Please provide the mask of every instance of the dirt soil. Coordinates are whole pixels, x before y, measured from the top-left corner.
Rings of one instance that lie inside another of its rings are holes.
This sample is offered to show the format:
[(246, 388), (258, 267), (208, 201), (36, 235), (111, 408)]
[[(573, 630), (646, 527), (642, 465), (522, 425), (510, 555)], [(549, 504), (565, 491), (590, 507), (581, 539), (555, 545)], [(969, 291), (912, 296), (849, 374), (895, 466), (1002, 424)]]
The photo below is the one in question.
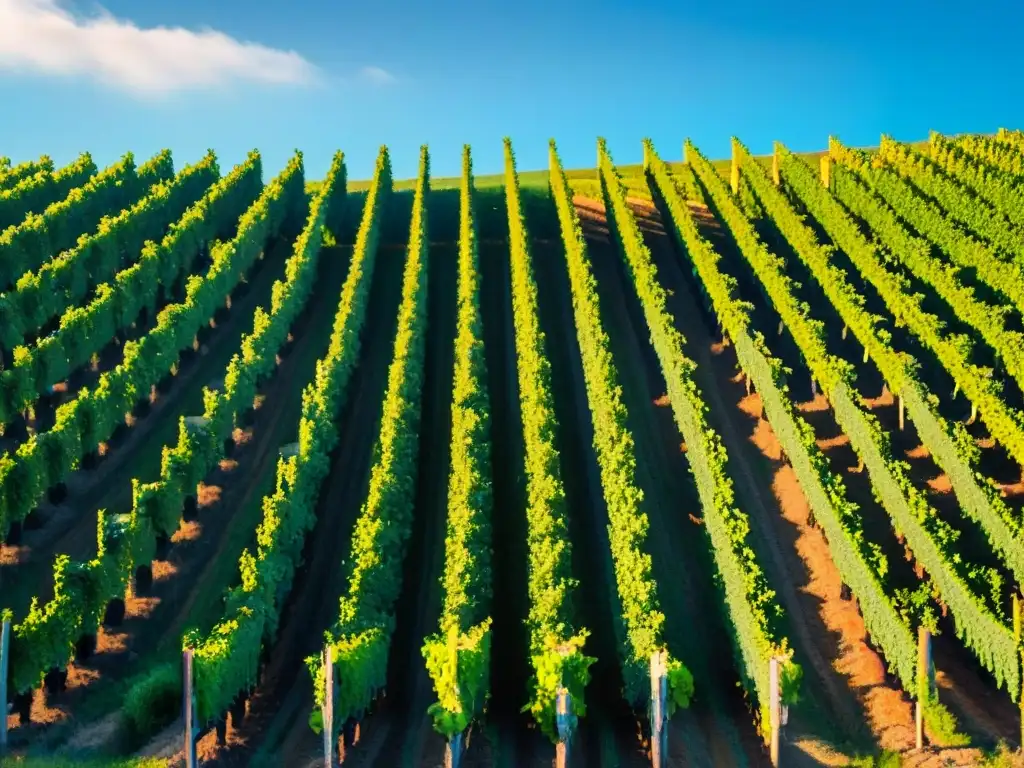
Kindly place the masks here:
[[(910, 466), (910, 475), (916, 486), (926, 494), (929, 503), (939, 516), (962, 533), (957, 547), (973, 562), (996, 567), (1003, 571), (1006, 584), (1014, 581), (990, 546), (980, 526), (962, 513), (948, 477), (937, 465), (926, 447), (922, 445), (914, 426), (908, 419), (903, 430), (899, 426), (898, 403), (885, 384), (880, 372), (872, 361), (863, 362), (863, 349), (850, 333), (844, 340), (839, 331), (841, 320), (828, 324), (830, 349), (852, 362), (856, 370), (858, 387), (866, 406), (889, 433), (894, 451), (900, 451)], [(946, 617), (942, 630), (947, 637), (935, 638), (935, 655), (941, 698), (956, 716), (963, 730), (979, 745), (994, 746), (998, 738), (1019, 744), (1019, 712), (1003, 691), (999, 691), (992, 676), (979, 665), (972, 652), (959, 642), (951, 642), (955, 634), (951, 619)], [(807, 279), (809, 291), (803, 297), (815, 306), (821, 306), (820, 315), (838, 317), (824, 302), (824, 297), (815, 281)], [(902, 564), (890, 547), (890, 562), (905, 571), (911, 570)], [(906, 560), (914, 562), (908, 549), (903, 555)], [(780, 244), (783, 253), (789, 253), (787, 244)]]
[[(315, 361), (325, 349), (330, 330), (311, 328), (311, 319), (331, 310), (331, 295), (337, 295), (348, 261), (336, 258), (321, 269), (320, 281), (325, 290), (315, 293), (294, 326), (295, 340), (256, 400), (253, 424), (235, 431), (236, 449), (206, 479), (200, 490), (198, 520), (182, 524), (174, 536), (168, 560), (153, 562), (154, 586), (143, 595), (126, 600), (126, 621), (116, 629), (99, 628), (96, 653), (85, 662), (69, 664), (67, 691), (52, 703), (38, 690), (34, 698), (33, 729), (46, 726), (48, 740), (64, 739), (66, 729), (52, 729), (52, 723), (66, 721), (71, 727), (79, 720), (80, 701), (86, 696), (108, 698), (125, 680), (175, 650), (185, 625), (209, 626), (209, 617), (216, 614), (221, 594), (235, 574), (234, 569), (225, 569), (224, 562), (235, 563), (252, 536), (238, 533), (254, 531), (260, 511), (259, 499), (273, 478), (279, 446), (293, 439), (300, 409), (302, 384), (313, 374)], [(70, 744), (82, 745), (84, 737), (94, 749), (101, 743), (93, 723), (89, 722), (70, 734)], [(116, 729), (111, 728), (106, 739), (116, 739)], [(244, 326), (244, 316), (235, 321)]]
[(249, 704), (248, 714), (240, 728), (229, 726), (226, 747), (218, 747), (214, 731), (203, 736), (196, 749), (202, 762), (209, 765), (251, 765), (256, 756), (272, 755), (279, 749), (294, 749), (296, 759), (320, 744), (306, 723), (313, 701), (312, 684), (303, 659), (320, 651), (322, 633), (336, 619), (338, 601), (345, 585), (344, 559), (348, 551), (351, 531), (365, 494), (392, 350), (405, 251), (384, 249), (379, 253), (369, 299), (369, 310), (362, 336), (360, 360), (350, 382), (347, 401), (339, 417), (340, 439), (331, 461), (331, 471), (318, 499), (316, 526), (307, 537), (302, 560), (282, 615), (278, 638), (261, 681)]
[[(740, 696), (729, 693), (737, 690), (730, 643), (718, 604), (720, 589), (713, 584), (709, 542), (699, 524), (700, 506), (681, 444), (682, 440), (665, 396), (665, 385), (641, 309), (617, 248), (608, 243), (603, 206), (595, 201), (579, 198), (574, 201), (583, 220), (598, 283), (605, 327), (610, 336), (637, 451), (637, 479), (643, 491), (651, 528), (648, 536), (671, 651), (687, 665), (695, 676), (696, 698), (690, 709), (679, 712), (670, 725), (669, 749), (674, 765), (763, 765), (767, 758)], [(696, 625), (703, 627), (699, 637), (690, 628)]]
[[(639, 765), (648, 762), (636, 732), (636, 718), (621, 697), (622, 683), (614, 619), (620, 608), (610, 554), (607, 509), (602, 489), (600, 471), (593, 448), (593, 427), (576, 333), (565, 257), (561, 247), (535, 248), (534, 257), (541, 319), (548, 357), (552, 365), (552, 385), (559, 426), (558, 440), (569, 515), (569, 531), (572, 541), (573, 574), (581, 581), (573, 596), (578, 616), (577, 623), (591, 632), (584, 650), (597, 659), (591, 668), (591, 680), (586, 692), (587, 714), (581, 719), (573, 750), (585, 764)], [(537, 765), (551, 765), (553, 749), (542, 741), (531, 752)]]
[[(108, 444), (111, 449), (94, 469), (74, 471), (67, 479), (68, 495), (60, 505), (43, 504), (41, 511), (47, 522), (42, 528), (25, 532), (19, 546), (0, 545), (0, 582), (5, 586), (3, 606), (13, 608), (16, 618), (27, 612), (30, 595), (38, 595), (42, 601), (52, 596), (52, 562), (57, 553), (69, 554), (74, 560), (85, 560), (95, 555), (96, 547), (96, 510), (103, 509), (112, 512), (130, 511), (132, 495), (131, 479), (137, 476), (146, 481), (156, 479), (163, 444), (169, 439), (176, 441), (178, 419), (189, 404), (201, 411), (202, 385), (216, 386), (226, 363), (238, 348), (242, 335), (251, 330), (254, 307), (268, 302), (272, 283), (283, 271), (284, 249), (273, 249), (272, 260), (260, 261), (250, 275), (251, 283), (244, 283), (237, 289), (233, 307), (194, 356), (186, 356), (173, 380), (173, 387), (165, 394), (158, 394), (147, 415), (125, 430), (123, 437)], [(154, 475), (146, 478), (140, 471), (143, 465)]]
[[(846, 437), (835, 423), (825, 399), (819, 394), (813, 397), (797, 394), (798, 408), (814, 427), (819, 437), (819, 446), (830, 458), (833, 470), (843, 475), (851, 498), (859, 504), (865, 513), (865, 526), (871, 538), (882, 543), (894, 568), (892, 575), (900, 586), (914, 586), (913, 573), (900, 562), (904, 555), (903, 547), (896, 544), (887, 515), (873, 498), (868, 473), (858, 468), (858, 461)], [(940, 657), (938, 647), (943, 644), (941, 637), (936, 643), (936, 665), (948, 670), (939, 674), (942, 698), (952, 709), (968, 733), (987, 734), (1009, 733), (1006, 723), (1011, 719), (1005, 708), (1010, 703), (1002, 693), (1002, 702), (991, 702), (993, 695), (1000, 696), (986, 672), (979, 678), (975, 663), (957, 643), (950, 644), (950, 651), (960, 658)], [(876, 371), (869, 366), (858, 365), (859, 381), (870, 382), (860, 388), (868, 395), (867, 404), (896, 435), (894, 446), (902, 448), (913, 469), (914, 475), (933, 499), (945, 506), (944, 513), (952, 515), (947, 505), (952, 496), (947, 481), (909, 430), (898, 434), (895, 404)], [(950, 677), (964, 680), (956, 689), (962, 693), (973, 691), (979, 698), (971, 697), (976, 705), (981, 698), (1004, 710), (1002, 727), (984, 720), (985, 706), (961, 706), (948, 691)], [(839, 343), (848, 358), (859, 364), (862, 352), (851, 336), (840, 342), (838, 330), (830, 327), (831, 343)], [(791, 345), (783, 359), (796, 371), (798, 393), (805, 389), (800, 377), (807, 377), (806, 368), (794, 353), (795, 348)], [(941, 760), (972, 754), (976, 762), (977, 752), (966, 750), (940, 750)], [(720, 231), (709, 211), (703, 221), (710, 231)], [(766, 334), (774, 347), (775, 333)], [(972, 715), (982, 720), (976, 725), (972, 724)], [(926, 764), (919, 755), (914, 764)], [(779, 321), (776, 316), (769, 326)], [(762, 305), (757, 311), (766, 311)], [(983, 737), (978, 743), (987, 743)]]
[[(702, 333), (701, 323), (689, 323), (683, 330), (696, 354), (699, 370), (711, 368), (705, 392), (717, 381), (712, 394), (712, 415), (729, 413), (731, 425), (718, 418), (731, 460), (755, 468), (760, 464), (761, 482), (752, 477), (748, 487), (769, 490), (774, 499), (746, 505), (758, 541), (767, 546), (770, 556), (762, 561), (786, 608), (792, 629), (790, 636), (804, 662), (807, 695), (804, 705), (793, 709), (789, 737), (800, 743), (802, 726), (812, 738), (822, 736), (798, 713), (807, 709), (842, 727), (831, 727), (832, 737), (862, 749), (874, 746), (901, 751), (913, 746), (912, 707), (900, 690), (886, 683), (884, 662), (868, 644), (865, 626), (854, 601), (841, 599), (842, 582), (821, 530), (810, 524), (809, 508), (791, 465), (783, 459), (782, 449), (769, 423), (761, 418), (761, 405), (758, 393), (747, 394), (733, 348)], [(654, 210), (644, 205), (642, 215), (647, 216), (647, 240), (665, 282), (672, 288), (674, 299), (687, 292), (693, 318), (699, 317), (698, 305), (684, 281), (684, 272)], [(714, 409), (718, 394), (729, 403), (726, 409)]]

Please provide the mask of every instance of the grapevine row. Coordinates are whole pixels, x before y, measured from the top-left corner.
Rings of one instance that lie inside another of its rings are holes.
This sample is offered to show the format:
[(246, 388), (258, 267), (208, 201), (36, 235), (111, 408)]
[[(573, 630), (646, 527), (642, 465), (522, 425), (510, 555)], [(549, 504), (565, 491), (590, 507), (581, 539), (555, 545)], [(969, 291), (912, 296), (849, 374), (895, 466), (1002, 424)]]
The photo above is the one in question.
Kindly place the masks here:
[(526, 523), (529, 608), (526, 623), (529, 634), (529, 657), (533, 673), (528, 683), (528, 709), (544, 734), (558, 742), (556, 706), (559, 687), (565, 687), (572, 699), (574, 716), (586, 715), (585, 689), (589, 679), (589, 666), (594, 660), (581, 652), (589, 632), (575, 626), (574, 594), (577, 583), (572, 577), (571, 549), (565, 493), (556, 441), (557, 422), (552, 391), (552, 374), (540, 321), (537, 286), (514, 152), (509, 139), (505, 139), (505, 181), (510, 239), (510, 253), (516, 364), (526, 479)]
[[(147, 542), (159, 537), (170, 537), (177, 528), (185, 499), (222, 458), (238, 417), (251, 405), (261, 383), (274, 372), (277, 354), (285, 343), (291, 326), (306, 304), (315, 282), (323, 237), (322, 229), (331, 213), (344, 205), (347, 183), (343, 156), (339, 153), (334, 157), (326, 178), (312, 202), (307, 224), (294, 245), (294, 253), (285, 264), (285, 279), (276, 281), (272, 289), (270, 312), (258, 307), (254, 314), (253, 331), (242, 338), (240, 352), (233, 356), (225, 371), (222, 391), (204, 391), (204, 413), (199, 421), (180, 419), (178, 443), (172, 448), (164, 446), (159, 480), (146, 484), (133, 480), (133, 524), (139, 530), (133, 539), (138, 543), (144, 530)], [(151, 558), (147, 547), (139, 547), (137, 561), (146, 562)]]
[[(239, 234), (232, 243), (214, 249), (212, 274), (221, 284), (233, 286), (241, 276), (234, 266), (241, 263), (247, 268), (260, 255), (264, 241), (277, 234), (289, 207), (296, 207), (301, 196), (301, 162), (295, 158), (256, 204), (238, 220), (238, 208), (244, 209), (261, 185), (259, 155), (253, 152), (245, 162), (217, 184), (174, 225), (161, 244), (146, 243), (141, 260), (118, 276), (116, 291), (108, 286), (88, 308), (76, 309), (73, 323), (66, 318), (63, 325), (79, 334), (66, 347), (73, 351), (112, 338), (123, 318), (136, 316), (144, 306), (154, 306), (159, 285), (170, 286), (179, 274), (186, 273), (206, 243), (231, 230), (237, 220)], [(214, 290), (209, 282), (196, 277), (188, 281), (185, 302), (167, 307), (158, 315), (155, 329), (138, 341), (126, 342), (121, 365), (102, 375), (94, 391), (83, 390), (76, 399), (58, 407), (53, 429), (34, 435), (13, 453), (0, 456), (0, 535), (6, 535), (9, 524), (23, 520), (42, 499), (47, 489), (62, 481), (82, 457), (96, 451), (135, 403), (147, 397), (152, 387), (171, 371), (180, 350), (188, 346), (210, 313), (199, 317)]]
[[(53, 430), (40, 436), (44, 458), (51, 459), (50, 466), (43, 465), (37, 477), (27, 476), (37, 489), (59, 481), (85, 451), (94, 449), (94, 444), (110, 435), (119, 416), (129, 410), (176, 363), (179, 350), (189, 346), (199, 328), (225, 300), (261, 254), (264, 243), (275, 235), (290, 206), (304, 203), (301, 156), (296, 155), (241, 219), (235, 239), (214, 249), (212, 265), (204, 277), (196, 276), (190, 283), (185, 302), (167, 308), (160, 316), (156, 327), (139, 341), (126, 344), (125, 362), (103, 376), (94, 393), (84, 393), (59, 417)], [(97, 558), (80, 564), (61, 554), (54, 564), (54, 597), (42, 607), (34, 597), (26, 618), (13, 627), (11, 653), (15, 693), (23, 693), (39, 685), (45, 672), (54, 667), (64, 668), (81, 636), (95, 634), (108, 603), (123, 593), (134, 562), (146, 559), (153, 542), (140, 534), (143, 524), (136, 511), (127, 519), (108, 519), (102, 510), (99, 515)]]
[(0, 157), (0, 191), (6, 190), (16, 185), (23, 179), (34, 175), (40, 172), (52, 172), (54, 168), (52, 159), (48, 155), (43, 155), (37, 160), (29, 160), (11, 168), (9, 158)]
[(807, 305), (796, 299), (792, 280), (785, 273), (784, 260), (766, 250), (719, 175), (690, 142), (686, 143), (687, 156), (715, 204), (715, 208), (736, 239), (741, 253), (751, 266), (768, 298), (791, 333), (815, 379), (821, 383), (837, 421), (869, 471), (877, 498), (890, 516), (893, 527), (906, 537), (910, 550), (925, 569), (956, 620), (957, 632), (981, 661), (1009, 691), (1015, 700), (1020, 692), (1021, 678), (1014, 636), (973, 585), (989, 578), (989, 573), (973, 573), (958, 553), (951, 555), (945, 551), (959, 535), (945, 524), (910, 480), (908, 464), (893, 457), (888, 438), (874, 417), (863, 410), (852, 387), (853, 369), (848, 362), (827, 354), (823, 324), (809, 317)]
[[(601, 484), (609, 519), (608, 530), (619, 608), (615, 618), (626, 700), (636, 709), (642, 709), (649, 683), (649, 666), (651, 655), (664, 649), (664, 615), (660, 609), (650, 555), (647, 548), (648, 519), (642, 505), (643, 494), (636, 481), (636, 453), (609, 338), (603, 325), (596, 279), (579, 218), (572, 201), (572, 192), (552, 141), (549, 152), (550, 182), (562, 233), (588, 404), (592, 414), (594, 451), (601, 474)], [(675, 706), (688, 706), (693, 693), (693, 677), (680, 660), (669, 660), (671, 703)]]
[(90, 153), (83, 153), (72, 163), (58, 170), (40, 170), (33, 175), (25, 178), (9, 189), (0, 191), (0, 234), (0, 243), (6, 242), (9, 228), (20, 223), (32, 212), (42, 210), (55, 201), (64, 198), (74, 189), (83, 185), (98, 171)]
[(782, 363), (771, 355), (762, 335), (750, 328), (750, 305), (738, 300), (735, 278), (721, 271), (719, 255), (700, 233), (697, 223), (675, 185), (668, 166), (657, 154), (648, 140), (645, 144), (645, 167), (652, 178), (670, 215), (668, 221), (681, 248), (699, 277), (701, 290), (710, 302), (735, 350), (742, 369), (750, 378), (759, 394), (768, 420), (795, 472), (816, 521), (825, 531), (831, 552), (844, 583), (849, 585), (857, 597), (868, 631), (909, 691), (916, 690), (916, 644), (911, 630), (886, 593), (885, 578), (887, 563), (879, 546), (865, 538), (859, 509), (848, 497), (842, 479), (831, 472), (827, 459), (818, 447), (814, 431), (798, 414), (789, 395)]
[[(426, 345), (429, 241), (427, 198), (429, 194), (429, 155), (425, 145), (421, 150), (394, 345), (383, 405), (379, 436), (375, 445), (368, 491), (353, 530), (349, 555), (341, 563), (347, 563), (346, 593), (340, 599), (339, 617), (326, 635), (334, 650), (334, 661), (342, 684), (334, 703), (337, 724), (363, 715), (387, 680), (387, 663), (395, 622), (394, 609), (402, 587), (402, 566), (412, 526), (418, 465), (423, 372)], [(323, 705), (324, 683), (322, 655), (307, 659), (319, 705)]]
[(245, 549), (240, 559), (240, 584), (227, 592), (224, 616), (205, 638), (189, 632), (182, 641), (185, 647), (194, 649), (194, 680), (198, 722), (206, 725), (222, 714), (240, 695), (244, 696), (257, 682), (262, 645), (273, 642), (281, 612), (300, 561), (305, 535), (313, 527), (320, 486), (330, 470), (330, 455), (339, 438), (337, 419), (347, 399), (351, 377), (357, 363), (383, 216), (392, 188), (391, 164), (386, 147), (381, 147), (335, 318), (328, 352), (318, 362), (314, 379), (303, 391), (297, 454), (278, 460), (276, 489), (263, 499), (264, 518), (257, 530), (258, 548), (254, 554)]
[(22, 275), (38, 270), (63, 251), (74, 248), (80, 237), (96, 228), (108, 214), (116, 214), (136, 202), (152, 184), (169, 180), (175, 175), (170, 150), (162, 150), (141, 169), (136, 168), (133, 155), (129, 152), (117, 163), (91, 177), (82, 185), (73, 189), (63, 198), (49, 205), (42, 212), (29, 214), (18, 226), (9, 228), (0, 239), (0, 287), (17, 281), (20, 288)]
[[(219, 169), (212, 151), (198, 163), (185, 168), (175, 177), (168, 152), (166, 165), (169, 174), (147, 190), (139, 188), (139, 200), (126, 200), (125, 208), (114, 216), (103, 216), (96, 232), (79, 237), (74, 247), (47, 261), (36, 271), (23, 274), (13, 291), (0, 297), (0, 319), (5, 321), (0, 336), (0, 344), (10, 349), (22, 344), (48, 322), (81, 302), (95, 286), (108, 281), (125, 261), (136, 256), (147, 240), (156, 240), (164, 235), (169, 225), (181, 217), (190, 205), (194, 204), (219, 177)], [(19, 362), (26, 364), (24, 356)]]
[[(946, 264), (932, 253), (932, 244), (908, 230), (891, 207), (869, 189), (847, 168), (832, 164), (828, 172), (831, 193), (849, 212), (866, 223), (872, 232), (887, 249), (896, 263), (902, 265), (906, 272), (930, 285), (951, 308), (958, 319), (976, 330), (995, 352), (1007, 372), (1024, 388), (1024, 334), (1006, 329), (1006, 313), (1008, 308), (992, 306), (977, 297), (973, 288), (960, 281), (957, 269)], [(970, 350), (970, 338), (954, 337), (966, 357)]]
[(1017, 129), (1009, 130), (1011, 129), (1000, 128), (997, 133), (995, 139), (1006, 146), (1015, 148), (1018, 152), (1024, 151), (1024, 131)]
[[(487, 387), (480, 307), (479, 262), (473, 193), (474, 183), (469, 146), (464, 146), (462, 162), (455, 355), (453, 382), (451, 452), (444, 554), (445, 566), (441, 581), (443, 599), (438, 631), (425, 639), (421, 651), (438, 700), (428, 708), (436, 730), (450, 738), (461, 732), (481, 711), (490, 692), (491, 599), (493, 589), (491, 563), (491, 521), (493, 498), (490, 434), (491, 408)], [(509, 183), (506, 158), (506, 190)]]
[[(1024, 266), (1007, 259), (993, 248), (977, 239), (952, 222), (940, 207), (925, 199), (911, 185), (889, 169), (874, 167), (864, 153), (847, 148), (830, 136), (829, 157), (840, 166), (833, 169), (837, 188), (844, 185), (844, 171), (849, 168), (880, 198), (921, 235), (939, 247), (958, 268), (973, 270), (979, 280), (995, 292), (1006, 296), (1019, 310), (1024, 311)], [(1011, 374), (1024, 382), (1024, 358), (1019, 354), (1006, 354), (1004, 363)], [(1001, 320), (1002, 311), (994, 308), (990, 313), (993, 323)], [(1013, 346), (1013, 336), (1006, 341)]]
[(971, 155), (965, 152), (953, 141), (934, 131), (930, 134), (928, 152), (933, 162), (951, 177), (958, 180), (969, 188), (1018, 227), (1024, 226), (1024, 189), (1018, 186), (1016, 180), (984, 163), (979, 162)]
[(953, 139), (957, 147), (974, 157), (979, 161), (1010, 176), (1017, 185), (1022, 181), (1019, 177), (1024, 176), (1024, 155), (1014, 146), (1006, 143), (994, 137), (967, 134)]
[(888, 137), (883, 135), (876, 161), (891, 168), (937, 202), (948, 214), (1007, 255), (1024, 254), (1021, 231), (991, 205), (956, 180), (945, 173), (928, 157)]
[[(903, 400), (925, 446), (948, 475), (963, 510), (979, 523), (1019, 580), (1024, 581), (1024, 552), (1019, 541), (1020, 522), (990, 486), (979, 482), (974, 466), (979, 453), (971, 437), (959, 422), (955, 428), (938, 413), (925, 386), (916, 376), (917, 362), (890, 347), (888, 336), (874, 327), (873, 319), (860, 303), (864, 300), (842, 269), (831, 262), (829, 251), (818, 243), (813, 231), (806, 225), (758, 165), (750, 169), (754, 158), (737, 142), (738, 157), (779, 226), (839, 314), (876, 363), (886, 382)], [(921, 296), (911, 292), (909, 282), (888, 270), (870, 242), (863, 235), (855, 222), (828, 192), (805, 163), (777, 145), (781, 176), (832, 240), (876, 290), (899, 324), (907, 327), (933, 353), (984, 416), (997, 440), (1018, 447), (1013, 453), (1024, 458), (1024, 429), (1018, 428), (1018, 415), (1010, 411), (999, 397), (994, 383), (969, 361), (963, 338), (943, 336), (941, 319), (924, 311)]]
[[(219, 174), (215, 159), (211, 154), (201, 163), (186, 169), (172, 185), (159, 184), (152, 194), (114, 219), (106, 219), (97, 233), (81, 239), (79, 247), (50, 262), (33, 284), (49, 288), (34, 295), (48, 297), (46, 314), (66, 303), (57, 292), (63, 284), (74, 294), (86, 294), (91, 275), (110, 275), (123, 263), (125, 254), (140, 254), (136, 261), (116, 274), (110, 282), (100, 283), (88, 305), (66, 308), (55, 331), (39, 339), (33, 346), (16, 348), (12, 367), (0, 373), (0, 417), (9, 418), (33, 402), (37, 396), (87, 362), (124, 329), (132, 325), (142, 310), (155, 308), (158, 287), (162, 287), (166, 296), (178, 275), (187, 272), (198, 249), (172, 271), (160, 262), (172, 257), (170, 248), (158, 248), (154, 240), (168, 233), (168, 222), (172, 223), (167, 237), (182, 241), (181, 218), (201, 200), (231, 206), (223, 215), (215, 211), (216, 221), (233, 223), (256, 195), (258, 178), (244, 178), (252, 192), (233, 201), (224, 195), (230, 190), (237, 190), (240, 176), (259, 172), (250, 162), (227, 177), (224, 185), (212, 186)], [(194, 215), (184, 221), (196, 223)]]
[(666, 293), (657, 278), (657, 271), (627, 201), (625, 191), (603, 140), (599, 140), (598, 165), (610, 230), (615, 232), (640, 302), (662, 370), (675, 419), (687, 447), (687, 457), (693, 473), (713, 554), (723, 584), (726, 612), (730, 623), (741, 680), (759, 708), (763, 733), (769, 736), (769, 661), (776, 656), (782, 661), (782, 699), (787, 702), (794, 700), (801, 672), (780, 629), (783, 612), (750, 543), (750, 523), (746, 514), (736, 506), (734, 487), (727, 466), (728, 457), (720, 436), (708, 425), (706, 401), (691, 376), (696, 365), (683, 354), (684, 340), (666, 307)]

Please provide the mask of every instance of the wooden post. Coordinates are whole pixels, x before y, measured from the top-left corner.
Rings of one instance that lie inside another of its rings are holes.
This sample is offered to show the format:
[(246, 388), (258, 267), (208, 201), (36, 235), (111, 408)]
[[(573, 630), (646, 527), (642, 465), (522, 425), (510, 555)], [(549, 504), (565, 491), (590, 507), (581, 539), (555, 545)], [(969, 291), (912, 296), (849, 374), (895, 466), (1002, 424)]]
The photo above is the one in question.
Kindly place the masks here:
[(903, 432), (905, 425), (905, 409), (904, 400), (902, 396), (898, 396), (899, 410), (899, 430)]
[(814, 379), (813, 374), (810, 378), (811, 392), (813, 398), (817, 397), (817, 387), (815, 379)]
[(846, 341), (848, 331), (848, 327), (845, 323), (842, 328), (841, 336), (842, 340)]
[(572, 706), (571, 697), (566, 688), (560, 687), (557, 694), (556, 715), (557, 729), (559, 737), (559, 742), (556, 747), (556, 768), (567, 768), (570, 764), (570, 751), (572, 734)]
[(977, 415), (977, 405), (974, 403), (972, 403), (971, 410), (971, 415), (969, 420), (966, 424), (971, 425), (976, 421)]
[(740, 175), (739, 158), (736, 149), (735, 143), (733, 143), (732, 148), (731, 175), (731, 187), (734, 195), (739, 195), (739, 190)]
[(820, 157), (820, 163), (821, 183), (826, 189), (830, 189), (831, 175), (831, 157), (827, 154)]
[(7, 685), (10, 649), (10, 637), (11, 625), (9, 619), (4, 619), (0, 628), (0, 756), (5, 755), (7, 748)]
[(749, 374), (744, 373), (744, 377), (746, 390), (746, 394), (748, 397), (751, 393), (751, 380)]
[(784, 327), (784, 321), (780, 320), (778, 328), (778, 334), (780, 337), (783, 333)]
[(650, 664), (651, 686), (651, 708), (650, 715), (652, 768), (662, 768), (667, 762), (667, 733), (666, 722), (667, 678), (667, 651), (663, 650), (652, 653)]
[[(1024, 666), (1024, 599), (1018, 592), (1014, 592), (1013, 597), (1013, 621), (1014, 633), (1017, 643), (1022, 666)], [(1020, 732), (1022, 743), (1024, 745), (1024, 693), (1022, 693), (1019, 703), (1020, 715)]]
[(770, 757), (772, 765), (777, 768), (779, 763), (781, 714), (779, 668), (779, 662), (777, 657), (771, 657), (770, 664), (769, 694), (770, 698), (770, 726), (771, 730), (770, 739)]
[(325, 696), (323, 705), (321, 709), (323, 729), (323, 751), (325, 768), (335, 768), (335, 750), (336, 742), (334, 734), (334, 683), (333, 646), (328, 643), (325, 647), (322, 655), (324, 667)]
[(781, 186), (780, 170), (778, 149), (777, 147), (773, 150), (772, 167), (772, 178), (774, 185), (778, 187)]
[(919, 750), (923, 748), (924, 736), (923, 709), (923, 700), (931, 695), (933, 688), (931, 666), (931, 632), (923, 626), (918, 628), (918, 686), (916, 706), (916, 748)]
[(463, 733), (456, 734), (447, 742), (445, 756), (444, 768), (459, 768), (461, 760)]
[(865, 346), (863, 357), (863, 363), (866, 364), (869, 359), (869, 355), (868, 350)]
[(193, 649), (186, 649), (183, 653), (183, 700), (185, 735), (185, 752), (186, 768), (197, 768), (198, 764), (196, 752), (196, 735), (198, 730), (195, 721), (195, 696), (193, 688)]

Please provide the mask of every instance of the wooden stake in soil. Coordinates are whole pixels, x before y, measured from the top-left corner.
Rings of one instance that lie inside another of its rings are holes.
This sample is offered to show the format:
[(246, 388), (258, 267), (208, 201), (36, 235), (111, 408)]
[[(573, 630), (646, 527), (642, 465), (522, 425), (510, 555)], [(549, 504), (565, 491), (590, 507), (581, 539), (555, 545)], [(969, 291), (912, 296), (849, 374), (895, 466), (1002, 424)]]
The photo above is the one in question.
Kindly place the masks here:
[(454, 735), (446, 744), (445, 760), (444, 764), (445, 768), (459, 768), (462, 754), (462, 743), (463, 735), (461, 732)]
[(931, 658), (931, 634), (929, 630), (923, 627), (919, 627), (918, 634), (918, 692), (916, 704), (916, 748), (920, 751), (923, 747), (924, 737), (923, 702), (932, 695), (933, 685)]
[(567, 768), (570, 764), (570, 754), (571, 740), (573, 735), (572, 706), (571, 697), (565, 687), (560, 687), (557, 694), (556, 719), (559, 742), (556, 746), (556, 768)]
[(903, 432), (905, 425), (905, 409), (904, 400), (902, 396), (898, 396), (899, 406), (899, 430)]
[(323, 654), (325, 693), (324, 703), (321, 709), (322, 715), (324, 762), (325, 768), (335, 768), (335, 745), (333, 715), (334, 705), (334, 682), (333, 647), (328, 643), (324, 649)]
[(831, 171), (831, 157), (827, 154), (820, 157), (820, 163), (821, 183), (826, 189), (830, 189)]
[(779, 659), (773, 656), (770, 660), (769, 696), (770, 700), (770, 726), (771, 730), (770, 739), (770, 757), (772, 765), (777, 768), (779, 763), (781, 713), (781, 704), (779, 670)]
[(197, 728), (195, 722), (195, 697), (193, 687), (193, 649), (186, 649), (183, 653), (183, 700), (185, 735), (185, 748), (186, 768), (197, 768), (198, 764), (196, 752), (196, 742)]
[(775, 186), (777, 187), (781, 186), (781, 183), (778, 148), (776, 146), (773, 151), (772, 166), (772, 179)]
[[(1014, 633), (1018, 646), (1022, 666), (1024, 666), (1024, 598), (1018, 593), (1014, 591), (1013, 598), (1013, 621)], [(1024, 693), (1023, 691), (1019, 702), (1020, 714), (1021, 740), (1024, 745)], [(0, 672), (2, 672), (2, 667), (0, 667)]]
[(650, 665), (651, 685), (651, 710), (650, 715), (652, 768), (660, 768), (664, 765), (668, 755), (667, 744), (666, 711), (667, 687), (667, 651), (663, 650), (652, 653)]
[(10, 633), (11, 628), (10, 619), (4, 619), (0, 628), (0, 756), (5, 755), (7, 748), (7, 685), (9, 661)]

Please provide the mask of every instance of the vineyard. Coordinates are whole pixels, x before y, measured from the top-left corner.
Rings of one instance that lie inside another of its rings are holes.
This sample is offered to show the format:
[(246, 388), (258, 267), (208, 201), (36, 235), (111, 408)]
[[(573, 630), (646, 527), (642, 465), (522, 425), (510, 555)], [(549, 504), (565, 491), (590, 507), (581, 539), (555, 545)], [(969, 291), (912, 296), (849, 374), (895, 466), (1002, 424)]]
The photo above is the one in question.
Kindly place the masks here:
[(87, 152), (62, 168), (46, 156), (19, 165), (0, 157), (0, 621), (1, 766), (93, 759), (100, 765), (318, 766), (441, 766), (1018, 766), (1024, 721), (1024, 132), (1004, 130), (855, 149), (830, 137), (827, 151), (756, 156), (734, 138), (731, 160), (712, 161), (686, 140), (681, 163), (645, 140), (642, 165), (618, 166), (602, 139), (593, 170), (565, 170), (552, 140), (547, 170), (518, 172), (512, 141), (504, 140), (504, 173), (476, 177), (468, 145), (457, 178), (432, 178), (428, 147), (421, 147), (417, 179), (397, 181), (383, 146), (370, 181), (351, 181), (339, 152), (324, 179), (307, 179), (301, 152), (270, 177), (257, 150), (229, 169), (212, 153), (178, 169), (169, 149), (138, 165), (132, 153), (101, 169)]

